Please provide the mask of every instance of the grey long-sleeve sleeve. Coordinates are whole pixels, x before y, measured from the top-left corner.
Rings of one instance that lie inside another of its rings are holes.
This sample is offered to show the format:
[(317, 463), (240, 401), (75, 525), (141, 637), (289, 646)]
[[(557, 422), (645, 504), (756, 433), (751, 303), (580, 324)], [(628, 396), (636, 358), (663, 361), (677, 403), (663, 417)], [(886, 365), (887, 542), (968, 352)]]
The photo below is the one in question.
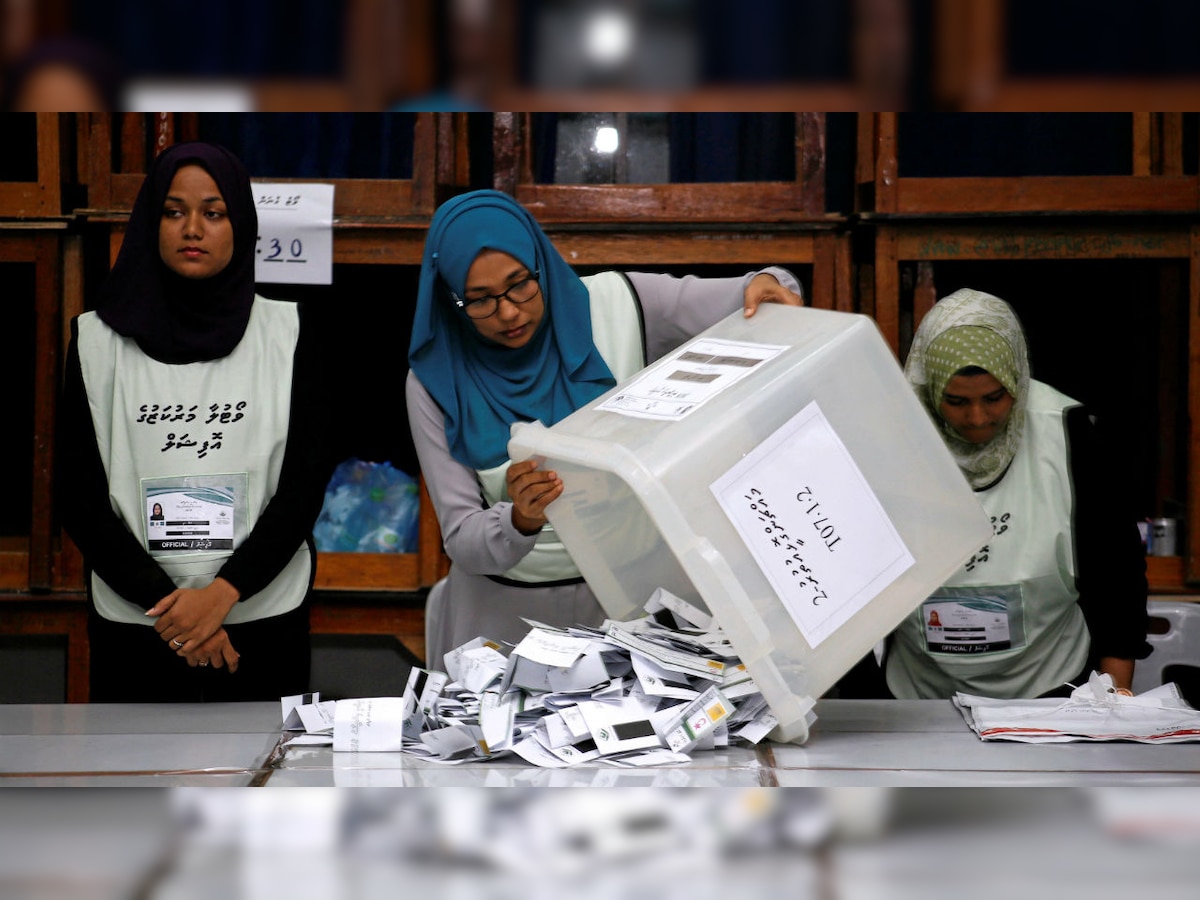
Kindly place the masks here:
[(784, 286), (802, 295), (801, 285), (791, 272), (778, 266), (748, 272), (745, 276), (726, 278), (701, 278), (691, 275), (680, 278), (668, 275), (631, 272), (626, 274), (641, 302), (645, 318), (647, 363), (654, 361), (742, 307), (744, 291), (751, 279), (761, 273), (771, 274)]

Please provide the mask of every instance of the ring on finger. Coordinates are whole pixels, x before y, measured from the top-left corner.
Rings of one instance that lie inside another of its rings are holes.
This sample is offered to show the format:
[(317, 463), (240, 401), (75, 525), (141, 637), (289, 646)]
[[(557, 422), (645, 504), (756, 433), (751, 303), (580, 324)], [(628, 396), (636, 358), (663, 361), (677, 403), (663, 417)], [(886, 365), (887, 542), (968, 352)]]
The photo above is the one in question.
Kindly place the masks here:
[(173, 638), (170, 642), (172, 646), (178, 649), (183, 647), (183, 642), (179, 641), (177, 638)]
[(206, 659), (204, 660), (199, 661), (198, 665), (201, 667), (205, 667), (209, 666), (209, 660)]

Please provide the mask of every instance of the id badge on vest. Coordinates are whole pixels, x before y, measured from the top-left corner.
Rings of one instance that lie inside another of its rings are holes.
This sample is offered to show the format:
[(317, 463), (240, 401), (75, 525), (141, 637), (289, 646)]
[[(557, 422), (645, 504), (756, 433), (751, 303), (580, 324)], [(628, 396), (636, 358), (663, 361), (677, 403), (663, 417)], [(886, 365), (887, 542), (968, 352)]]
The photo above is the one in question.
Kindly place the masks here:
[(153, 556), (230, 551), (240, 544), (246, 532), (248, 484), (248, 475), (244, 473), (173, 476), (141, 479), (141, 486), (147, 551)]
[(1023, 602), (1021, 585), (1016, 584), (992, 586), (946, 586), (939, 589), (922, 604), (921, 615), (926, 650), (933, 654), (964, 656), (1001, 652), (1025, 646)]

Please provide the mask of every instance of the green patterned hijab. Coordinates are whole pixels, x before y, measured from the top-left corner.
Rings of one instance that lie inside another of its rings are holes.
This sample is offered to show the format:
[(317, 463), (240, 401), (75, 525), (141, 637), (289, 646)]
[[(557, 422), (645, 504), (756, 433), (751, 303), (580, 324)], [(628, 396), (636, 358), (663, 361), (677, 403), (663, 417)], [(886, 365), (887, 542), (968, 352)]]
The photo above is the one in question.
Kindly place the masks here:
[[(970, 289), (961, 289), (939, 301), (921, 323), (914, 338), (905, 366), (906, 377), (931, 416), (938, 425), (949, 448), (972, 487), (978, 490), (991, 485), (1003, 475), (1015, 455), (1022, 435), (1030, 380), (1030, 371), (1026, 341), (1019, 321), (1009, 305), (997, 297)], [(983, 444), (974, 444), (961, 438), (940, 414), (939, 407), (947, 383), (958, 371), (973, 366), (982, 368), (998, 380), (1014, 398), (1012, 410), (1005, 424), (991, 440)]]

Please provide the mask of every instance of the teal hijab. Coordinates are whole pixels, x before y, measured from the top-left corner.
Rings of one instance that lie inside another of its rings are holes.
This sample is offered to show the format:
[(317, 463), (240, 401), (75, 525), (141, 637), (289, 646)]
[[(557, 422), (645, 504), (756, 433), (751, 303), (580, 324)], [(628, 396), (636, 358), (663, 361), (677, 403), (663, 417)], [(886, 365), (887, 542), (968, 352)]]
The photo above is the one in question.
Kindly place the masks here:
[[(466, 193), (444, 203), (434, 214), (425, 243), (409, 357), (410, 367), (442, 410), (450, 452), (460, 462), (478, 471), (493, 468), (506, 461), (510, 427), (516, 421), (539, 421), (550, 427), (616, 384), (615, 379), (592, 341), (590, 302), (587, 288), (550, 242), (534, 218), (510, 196), (490, 189)], [(507, 253), (538, 276), (546, 311), (536, 333), (525, 346), (513, 350), (482, 337), (463, 310), (455, 306), (449, 292), (463, 296), (468, 271), (478, 254), (486, 249)]]

